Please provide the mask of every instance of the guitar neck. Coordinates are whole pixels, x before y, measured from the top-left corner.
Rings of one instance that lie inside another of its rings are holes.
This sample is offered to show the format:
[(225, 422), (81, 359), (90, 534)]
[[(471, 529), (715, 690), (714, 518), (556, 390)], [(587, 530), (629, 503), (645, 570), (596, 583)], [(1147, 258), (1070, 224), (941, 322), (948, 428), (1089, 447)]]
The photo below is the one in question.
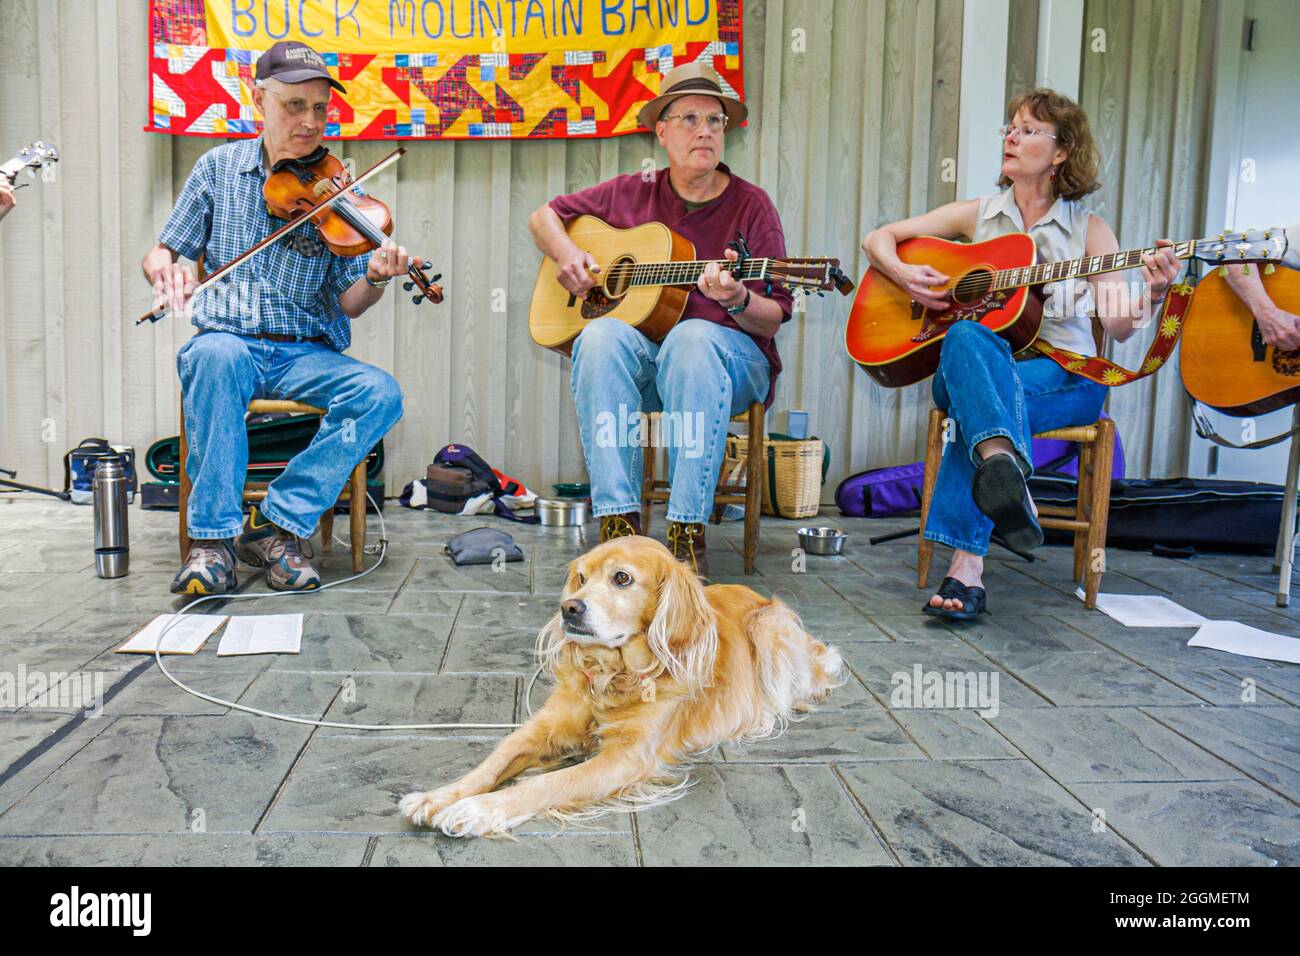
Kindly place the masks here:
[[(684, 285), (695, 286), (707, 265), (715, 263), (727, 270), (734, 266), (728, 259), (716, 260), (690, 260), (643, 263), (620, 262), (610, 267), (609, 271), (612, 278), (617, 280), (626, 279), (629, 286), (671, 286)], [(746, 281), (767, 279), (770, 262), (769, 258), (748, 258), (741, 264), (739, 280)]]
[[(1153, 254), (1158, 250), (1153, 247), (1095, 256), (1089, 256), (994, 272), (990, 291), (1031, 286), (1133, 268), (1141, 265), (1143, 255)], [(1178, 259), (1188, 259), (1194, 254), (1197, 244), (1194, 240), (1173, 244), (1169, 249)]]

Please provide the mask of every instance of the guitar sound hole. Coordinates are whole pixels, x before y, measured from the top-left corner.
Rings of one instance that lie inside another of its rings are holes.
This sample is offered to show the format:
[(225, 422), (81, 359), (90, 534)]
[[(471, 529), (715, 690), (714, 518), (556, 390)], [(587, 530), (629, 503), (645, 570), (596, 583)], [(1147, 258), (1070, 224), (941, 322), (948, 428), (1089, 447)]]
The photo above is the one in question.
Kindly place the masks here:
[(624, 255), (613, 260), (606, 270), (604, 289), (606, 295), (611, 299), (620, 299), (626, 294), (631, 284), (632, 272), (635, 261), (632, 257)]
[(991, 273), (986, 270), (975, 270), (961, 277), (951, 290), (955, 301), (963, 305), (968, 305), (977, 302), (987, 294), (991, 285)]

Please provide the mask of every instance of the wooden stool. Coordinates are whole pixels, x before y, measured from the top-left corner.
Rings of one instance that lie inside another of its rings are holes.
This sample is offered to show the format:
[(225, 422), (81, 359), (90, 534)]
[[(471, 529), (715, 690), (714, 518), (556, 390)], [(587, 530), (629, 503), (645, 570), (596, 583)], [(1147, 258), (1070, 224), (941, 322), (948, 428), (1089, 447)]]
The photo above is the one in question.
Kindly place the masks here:
[[(746, 414), (748, 419), (748, 450), (746, 464), (746, 479), (744, 484), (723, 483), (720, 476), (713, 496), (714, 506), (711, 523), (720, 524), (723, 509), (728, 504), (738, 504), (744, 507), (744, 537), (743, 554), (745, 575), (752, 574), (757, 554), (765, 456), (764, 452), (765, 408), (761, 401), (751, 404)], [(655, 478), (655, 448), (650, 446), (643, 458), (643, 475), (641, 517), (642, 534), (650, 535), (651, 510), (654, 502), (668, 502), (671, 490), (670, 480)]]
[[(365, 541), (366, 507), (366, 458), (355, 467), (338, 500), (349, 504), (351, 556), (353, 573), (362, 571)], [(187, 471), (188, 448), (183, 399), (181, 405), (179, 444), (179, 537), (181, 560), (186, 561), (192, 541), (188, 533), (187, 505), (191, 490), (191, 483)], [(248, 407), (251, 414), (279, 413), (325, 415), (325, 410), (295, 401), (254, 399)], [(333, 536), (334, 506), (330, 506), (321, 516), (319, 526), (323, 551), (331, 551)], [(243, 491), (243, 501), (260, 501), (266, 498), (268, 482), (246, 482)]]
[[(1039, 506), (1039, 522), (1042, 527), (1074, 531), (1074, 581), (1084, 583), (1086, 608), (1095, 608), (1101, 575), (1103, 571), (1115, 432), (1113, 422), (1106, 417), (1091, 425), (1056, 429), (1042, 433), (1034, 437), (1079, 443), (1078, 497), (1075, 509), (1056, 506)], [(918, 588), (926, 588), (934, 544), (923, 537), (942, 454), (942, 434), (946, 411), (937, 408), (930, 411), (928, 427), (918, 555)]]

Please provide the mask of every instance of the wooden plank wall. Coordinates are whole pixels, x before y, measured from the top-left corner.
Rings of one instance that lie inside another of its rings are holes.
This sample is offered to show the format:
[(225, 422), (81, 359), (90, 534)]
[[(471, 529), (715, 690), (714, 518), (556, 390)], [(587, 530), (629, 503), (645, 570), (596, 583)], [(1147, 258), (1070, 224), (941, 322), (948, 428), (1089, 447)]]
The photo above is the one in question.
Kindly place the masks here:
[[(134, 328), (150, 297), (137, 263), (154, 239), (197, 156), (218, 141), (143, 133), (147, 101), (145, 4), (138, 0), (6, 0), (0, 9), (0, 152), (43, 137), (63, 150), (57, 180), (19, 191), (20, 206), (0, 226), (0, 463), (33, 484), (61, 483), (61, 455), (82, 436), (101, 435), (133, 443), (141, 453), (156, 439), (177, 432), (175, 353), (192, 331), (177, 322)], [(448, 301), (418, 308), (392, 294), (355, 324), (353, 354), (393, 371), (405, 389), (405, 416), (389, 438), (388, 494), (397, 494), (442, 444), (461, 440), (545, 493), (552, 482), (584, 477), (566, 360), (531, 345), (526, 307), (539, 260), (527, 235), (526, 216), (551, 196), (666, 160), (648, 135), (598, 141), (407, 144), (408, 156), (375, 183), (373, 192), (393, 205), (399, 239), (443, 270)], [(947, 160), (956, 155), (962, 0), (748, 0), (745, 13), (746, 85), (752, 120), (747, 128), (728, 134), (726, 159), (737, 173), (766, 187), (781, 213), (791, 251), (837, 255), (854, 275), (866, 267), (858, 243), (869, 229), (955, 198)], [(1163, 232), (1184, 235), (1203, 173), (1210, 3), (1149, 3), (1131, 12), (1127, 0), (1088, 5), (1088, 22), (1111, 23), (1109, 52), (1100, 60), (1085, 55), (1085, 100), (1103, 132), (1108, 187), (1099, 197), (1125, 243)], [(834, 452), (825, 501), (846, 473), (920, 457), (929, 385), (891, 392), (872, 384), (845, 356), (841, 339), (849, 302), (836, 296), (809, 300), (807, 314), (783, 328), (778, 341), (786, 365), (773, 411), (803, 407)], [(1165, 372), (1151, 397), (1138, 390), (1116, 404), (1136, 469), (1164, 473), (1182, 451), (1167, 423), (1173, 376)], [(389, 150), (386, 143), (345, 143), (334, 147), (364, 168)], [(1027, 12), (1015, 0), (1012, 19), (1028, 37)]]

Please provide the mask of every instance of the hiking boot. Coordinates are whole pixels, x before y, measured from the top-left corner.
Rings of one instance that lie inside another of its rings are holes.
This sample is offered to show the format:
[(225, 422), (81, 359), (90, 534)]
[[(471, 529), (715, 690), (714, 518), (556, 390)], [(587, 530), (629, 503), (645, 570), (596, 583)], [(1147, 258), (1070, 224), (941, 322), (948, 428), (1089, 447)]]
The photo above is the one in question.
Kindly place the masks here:
[(253, 505), (246, 519), (244, 531), (236, 540), (236, 551), (240, 560), (257, 567), (265, 567), (267, 586), (274, 590), (311, 590), (320, 586), (320, 575), (302, 553), (300, 539), (275, 525)]
[(237, 587), (236, 568), (236, 555), (231, 539), (199, 539), (193, 541), (185, 562), (174, 578), (170, 586), (171, 593), (202, 595), (224, 594), (232, 591)]
[(629, 513), (608, 515), (599, 517), (600, 529), (600, 544), (621, 537), (641, 534), (640, 515), (634, 511)]
[(707, 556), (705, 552), (705, 525), (701, 523), (687, 523), (672, 521), (669, 525), (667, 536), (668, 546), (674, 557), (690, 566), (701, 577), (708, 577)]

